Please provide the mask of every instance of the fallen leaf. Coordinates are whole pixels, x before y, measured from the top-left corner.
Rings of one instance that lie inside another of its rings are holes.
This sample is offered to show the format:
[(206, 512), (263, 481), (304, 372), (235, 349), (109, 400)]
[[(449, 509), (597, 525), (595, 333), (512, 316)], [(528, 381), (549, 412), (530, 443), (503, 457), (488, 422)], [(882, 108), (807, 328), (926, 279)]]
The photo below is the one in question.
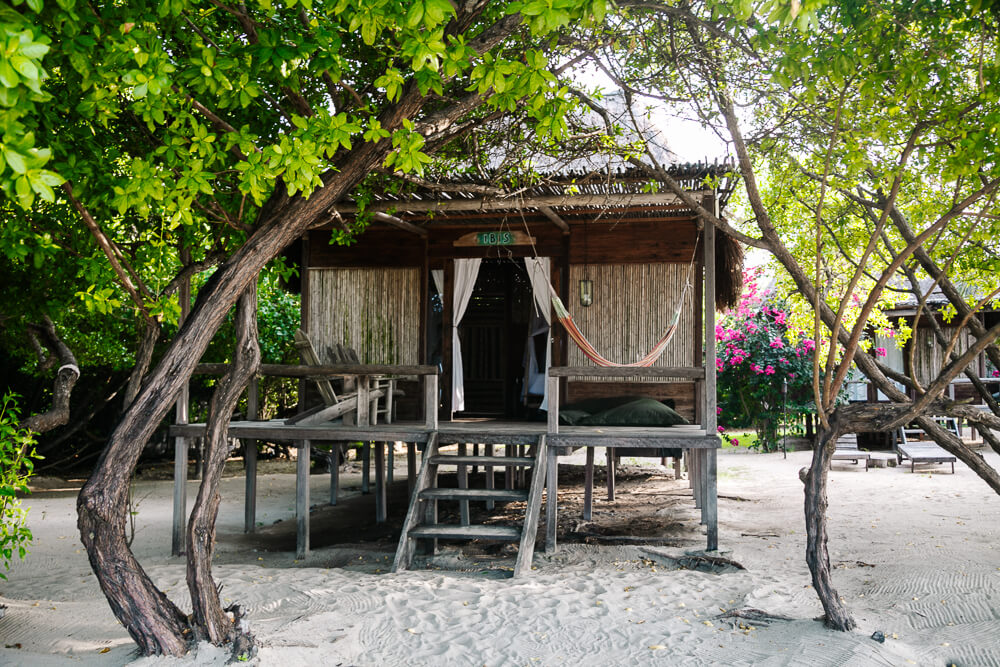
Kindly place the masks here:
[(655, 645), (650, 645), (648, 648), (651, 650), (662, 650), (666, 648), (666, 646), (657, 644)]
[(407, 628), (407, 632), (408, 632), (412, 634), (420, 634), (413, 628)]
[(108, 647), (103, 647), (99, 652), (100, 654), (104, 654), (109, 652), (111, 649)]

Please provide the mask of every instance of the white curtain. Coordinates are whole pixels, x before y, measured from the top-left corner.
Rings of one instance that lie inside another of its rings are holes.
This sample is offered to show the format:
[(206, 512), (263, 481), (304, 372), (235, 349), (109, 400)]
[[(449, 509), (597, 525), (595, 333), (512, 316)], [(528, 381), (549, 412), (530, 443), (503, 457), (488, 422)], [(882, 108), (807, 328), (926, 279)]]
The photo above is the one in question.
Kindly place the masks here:
[(431, 274), (432, 280), (437, 292), (443, 301), (444, 297), (444, 269), (432, 269)]
[[(529, 337), (526, 344), (533, 350), (533, 336), (543, 333), (546, 337), (546, 357), (544, 378), (548, 378), (548, 370), (551, 366), (552, 351), (551, 347), (551, 301), (550, 290), (551, 260), (547, 257), (541, 258), (525, 258), (525, 264), (532, 287), (537, 312), (544, 322), (544, 328), (540, 327), (529, 332)], [(544, 389), (542, 393), (543, 397), (540, 409), (547, 410), (548, 384), (543, 378)], [(537, 380), (533, 377), (529, 377), (527, 384), (530, 388)], [(536, 361), (534, 372), (538, 373)], [(529, 374), (532, 370), (529, 363)]]
[(474, 288), (482, 260), (477, 258), (474, 259), (454, 259), (454, 285), (453, 308), (452, 347), (452, 411), (457, 412), (465, 409), (464, 398), (464, 375), (460, 339), (458, 333), (458, 328), (464, 316)]

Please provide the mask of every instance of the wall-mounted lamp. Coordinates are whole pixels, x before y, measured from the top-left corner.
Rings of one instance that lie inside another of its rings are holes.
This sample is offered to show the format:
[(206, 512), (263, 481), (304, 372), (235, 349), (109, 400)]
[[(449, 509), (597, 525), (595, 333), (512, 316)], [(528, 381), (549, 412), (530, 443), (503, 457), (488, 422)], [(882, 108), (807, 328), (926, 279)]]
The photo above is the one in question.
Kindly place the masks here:
[(584, 307), (589, 307), (593, 302), (593, 281), (587, 278), (580, 280), (579, 286), (580, 294), (580, 304)]

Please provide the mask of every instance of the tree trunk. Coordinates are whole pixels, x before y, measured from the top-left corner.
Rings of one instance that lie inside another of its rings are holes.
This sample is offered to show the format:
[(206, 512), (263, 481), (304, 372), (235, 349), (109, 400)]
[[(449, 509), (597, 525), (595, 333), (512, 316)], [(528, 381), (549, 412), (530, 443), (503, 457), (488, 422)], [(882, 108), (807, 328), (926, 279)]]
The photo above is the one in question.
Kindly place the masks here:
[(46, 347), (52, 352), (51, 360), (57, 360), (62, 365), (58, 370), (53, 386), (51, 407), (48, 411), (28, 417), (20, 424), (23, 428), (38, 433), (45, 433), (65, 424), (70, 420), (70, 401), (73, 389), (80, 376), (80, 371), (75, 357), (70, 349), (59, 337), (54, 324), (46, 314), (41, 325), (29, 325), (31, 331), (42, 338)]
[[(277, 183), (274, 196), (261, 212), (262, 222), (254, 234), (218, 269), (200, 291), (195, 306), (115, 428), (91, 476), (78, 497), (78, 526), (93, 569), (117, 619), (128, 629), (143, 655), (163, 654), (182, 655), (187, 651), (189, 630), (180, 611), (154, 585), (128, 548), (125, 528), (129, 482), (145, 443), (170, 409), (226, 315), (241, 293), (255, 280), (260, 270), (308, 227), (328, 215), (327, 210), (385, 158), (391, 147), (390, 142), (366, 143), (347, 153), (338, 162), (339, 170), (326, 176), (324, 186), (312, 193), (309, 199), (284, 197), (283, 186)], [(394, 128), (420, 108), (422, 97), (414, 83), (390, 112), (380, 115), (383, 127)]]
[(806, 560), (812, 575), (813, 586), (824, 608), (826, 625), (832, 629), (847, 631), (855, 628), (856, 624), (833, 587), (832, 576), (828, 551), (827, 514), (828, 503), (827, 492), (827, 479), (838, 434), (837, 430), (828, 430), (820, 427), (810, 469), (804, 478), (805, 488), (805, 515), (807, 534)]
[(204, 474), (188, 525), (187, 579), (193, 606), (193, 621), (198, 639), (206, 639), (216, 645), (232, 642), (243, 657), (247, 648), (252, 648), (252, 639), (247, 632), (236, 626), (223, 609), (211, 570), (211, 561), (214, 550), (215, 527), (220, 499), (218, 487), (229, 451), (228, 427), (231, 415), (244, 389), (259, 367), (260, 357), (257, 336), (257, 308), (256, 285), (251, 285), (239, 299), (235, 321), (237, 338), (233, 361), (227, 374), (220, 380), (210, 402), (205, 439), (206, 447)]
[(130, 375), (126, 389), (123, 403), (126, 408), (136, 396), (147, 373), (151, 364), (156, 343), (161, 332), (161, 328), (157, 320), (147, 320), (142, 339), (136, 352), (136, 362)]

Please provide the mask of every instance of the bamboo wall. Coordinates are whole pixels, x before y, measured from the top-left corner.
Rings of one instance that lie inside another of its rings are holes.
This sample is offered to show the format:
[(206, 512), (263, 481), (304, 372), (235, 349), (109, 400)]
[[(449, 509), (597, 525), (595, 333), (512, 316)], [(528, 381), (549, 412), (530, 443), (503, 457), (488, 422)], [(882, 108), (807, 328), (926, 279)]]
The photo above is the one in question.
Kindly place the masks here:
[[(672, 263), (648, 264), (576, 264), (570, 266), (569, 300), (568, 307), (579, 328), (601, 355), (617, 363), (631, 363), (646, 355), (661, 338), (674, 314), (688, 270), (688, 264)], [(695, 366), (693, 336), (696, 331), (693, 305), (694, 287), (688, 290), (676, 333), (662, 356), (653, 366)], [(593, 305), (585, 308), (579, 303), (579, 282), (586, 274), (593, 282)], [(568, 366), (578, 366), (591, 364), (575, 344), (570, 344), (568, 350)]]
[(309, 269), (308, 313), (309, 333), (322, 361), (331, 362), (327, 350), (329, 344), (338, 343), (354, 349), (363, 363), (406, 364), (420, 364), (419, 344), (420, 338), (420, 268), (347, 268), (343, 269)]

